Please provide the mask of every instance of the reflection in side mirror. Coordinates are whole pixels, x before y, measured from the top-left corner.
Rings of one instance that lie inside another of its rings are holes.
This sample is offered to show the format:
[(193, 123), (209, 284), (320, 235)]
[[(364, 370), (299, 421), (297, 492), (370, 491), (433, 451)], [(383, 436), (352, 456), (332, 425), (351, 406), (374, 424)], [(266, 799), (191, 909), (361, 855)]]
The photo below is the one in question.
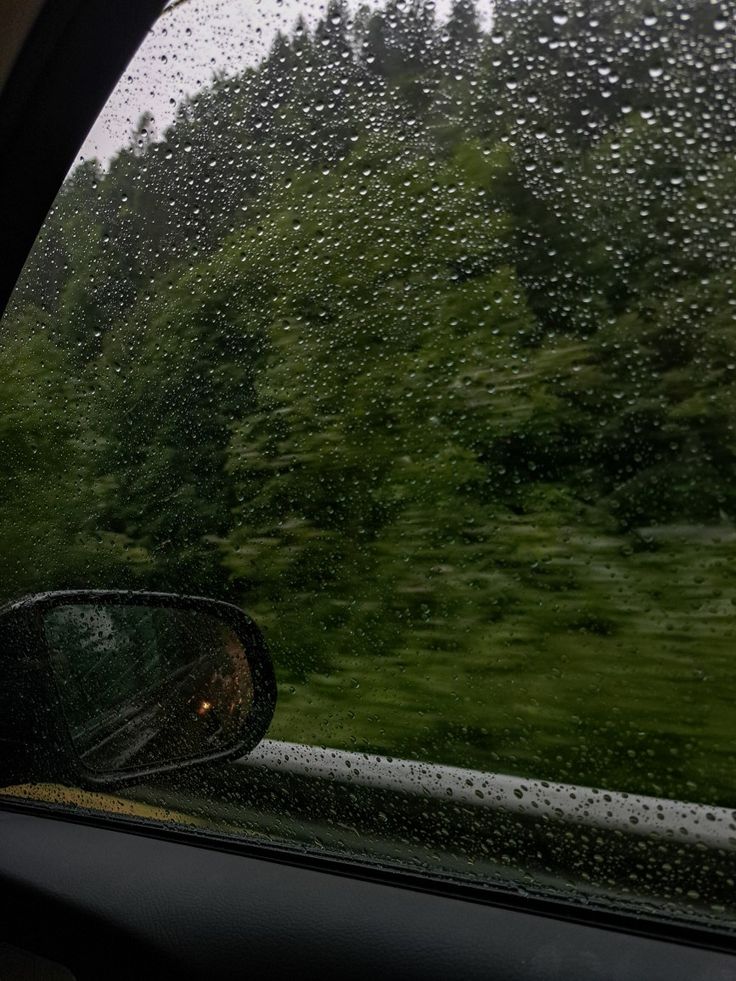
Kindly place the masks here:
[(275, 685), (272, 667), (258, 629), (240, 610), (228, 604), (208, 600), (151, 593), (84, 592), (46, 594), (15, 603), (9, 611), (16, 628), (29, 628), (46, 655), (50, 692), (56, 694), (56, 710), (64, 724), (67, 746), (76, 770), (92, 784), (129, 782), (163, 770), (241, 755), (253, 748), (266, 732), (275, 707)]

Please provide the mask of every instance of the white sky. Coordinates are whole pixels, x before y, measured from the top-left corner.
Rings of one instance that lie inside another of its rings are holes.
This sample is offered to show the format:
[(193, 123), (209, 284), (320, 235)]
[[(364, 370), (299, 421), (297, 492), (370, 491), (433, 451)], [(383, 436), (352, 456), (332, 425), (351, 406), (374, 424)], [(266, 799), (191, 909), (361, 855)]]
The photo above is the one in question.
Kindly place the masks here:
[[(78, 156), (78, 160), (96, 157), (105, 161), (120, 147), (130, 142), (130, 135), (142, 113), (148, 109), (153, 113), (156, 128), (160, 133), (174, 120), (175, 109), (185, 95), (194, 93), (210, 80), (215, 69), (234, 73), (246, 65), (257, 63), (268, 50), (277, 30), (290, 31), (301, 13), (312, 27), (324, 12), (327, 3), (319, 0), (185, 0), (161, 15), (125, 72), (89, 134)], [(437, 0), (438, 15), (444, 16), (449, 9), (450, 0)], [(490, 0), (480, 0), (479, 8), (489, 8)]]

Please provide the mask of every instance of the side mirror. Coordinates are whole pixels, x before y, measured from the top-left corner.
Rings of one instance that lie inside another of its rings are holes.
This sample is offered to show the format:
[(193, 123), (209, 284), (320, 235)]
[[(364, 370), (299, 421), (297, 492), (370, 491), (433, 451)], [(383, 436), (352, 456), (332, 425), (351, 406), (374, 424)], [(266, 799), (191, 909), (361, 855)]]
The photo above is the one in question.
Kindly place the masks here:
[(239, 608), (218, 601), (160, 593), (101, 591), (66, 591), (30, 596), (0, 609), (0, 704), (5, 703), (0, 721), (0, 743), (15, 745), (11, 781), (70, 778), (81, 785), (112, 786), (137, 782), (164, 771), (237, 757), (251, 751), (268, 730), (277, 700), (273, 668), (262, 637), (254, 623)]

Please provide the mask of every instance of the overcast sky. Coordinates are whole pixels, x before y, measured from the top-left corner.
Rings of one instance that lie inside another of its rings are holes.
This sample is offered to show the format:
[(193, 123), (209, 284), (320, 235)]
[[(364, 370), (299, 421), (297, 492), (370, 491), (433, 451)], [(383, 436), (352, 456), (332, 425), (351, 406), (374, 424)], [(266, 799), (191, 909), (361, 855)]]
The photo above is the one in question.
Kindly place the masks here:
[(143, 111), (153, 111), (157, 129), (162, 132), (173, 119), (175, 107), (185, 95), (194, 93), (208, 81), (216, 69), (235, 71), (247, 64), (256, 63), (267, 50), (276, 30), (289, 30), (302, 10), (308, 15), (317, 16), (323, 5), (297, 0), (187, 0), (161, 15), (123, 76), (85, 141), (79, 157), (105, 159), (127, 141)]
[[(142, 113), (147, 110), (153, 111), (157, 131), (162, 132), (173, 120), (176, 106), (185, 95), (194, 93), (208, 82), (215, 70), (234, 72), (249, 64), (257, 63), (268, 50), (277, 30), (289, 31), (302, 13), (313, 26), (323, 13), (326, 4), (313, 0), (182, 0), (159, 18), (126, 71), (83, 145), (79, 159), (94, 157), (105, 160), (119, 147), (129, 142), (131, 133)], [(451, 0), (437, 0), (438, 15), (443, 17), (449, 8)], [(489, 7), (490, 0), (480, 0), (479, 7)]]

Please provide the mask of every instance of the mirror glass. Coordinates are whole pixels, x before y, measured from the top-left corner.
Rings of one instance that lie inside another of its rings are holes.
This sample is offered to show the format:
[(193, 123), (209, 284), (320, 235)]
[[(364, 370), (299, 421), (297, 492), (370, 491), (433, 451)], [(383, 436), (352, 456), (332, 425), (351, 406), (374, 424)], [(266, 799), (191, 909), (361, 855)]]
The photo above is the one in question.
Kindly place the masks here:
[(240, 639), (228, 624), (201, 610), (161, 606), (121, 604), (64, 604), (45, 612), (44, 626), (52, 667), (74, 747), (87, 769), (104, 773), (130, 771), (225, 751), (236, 745), (253, 701), (253, 685), (247, 654)]

